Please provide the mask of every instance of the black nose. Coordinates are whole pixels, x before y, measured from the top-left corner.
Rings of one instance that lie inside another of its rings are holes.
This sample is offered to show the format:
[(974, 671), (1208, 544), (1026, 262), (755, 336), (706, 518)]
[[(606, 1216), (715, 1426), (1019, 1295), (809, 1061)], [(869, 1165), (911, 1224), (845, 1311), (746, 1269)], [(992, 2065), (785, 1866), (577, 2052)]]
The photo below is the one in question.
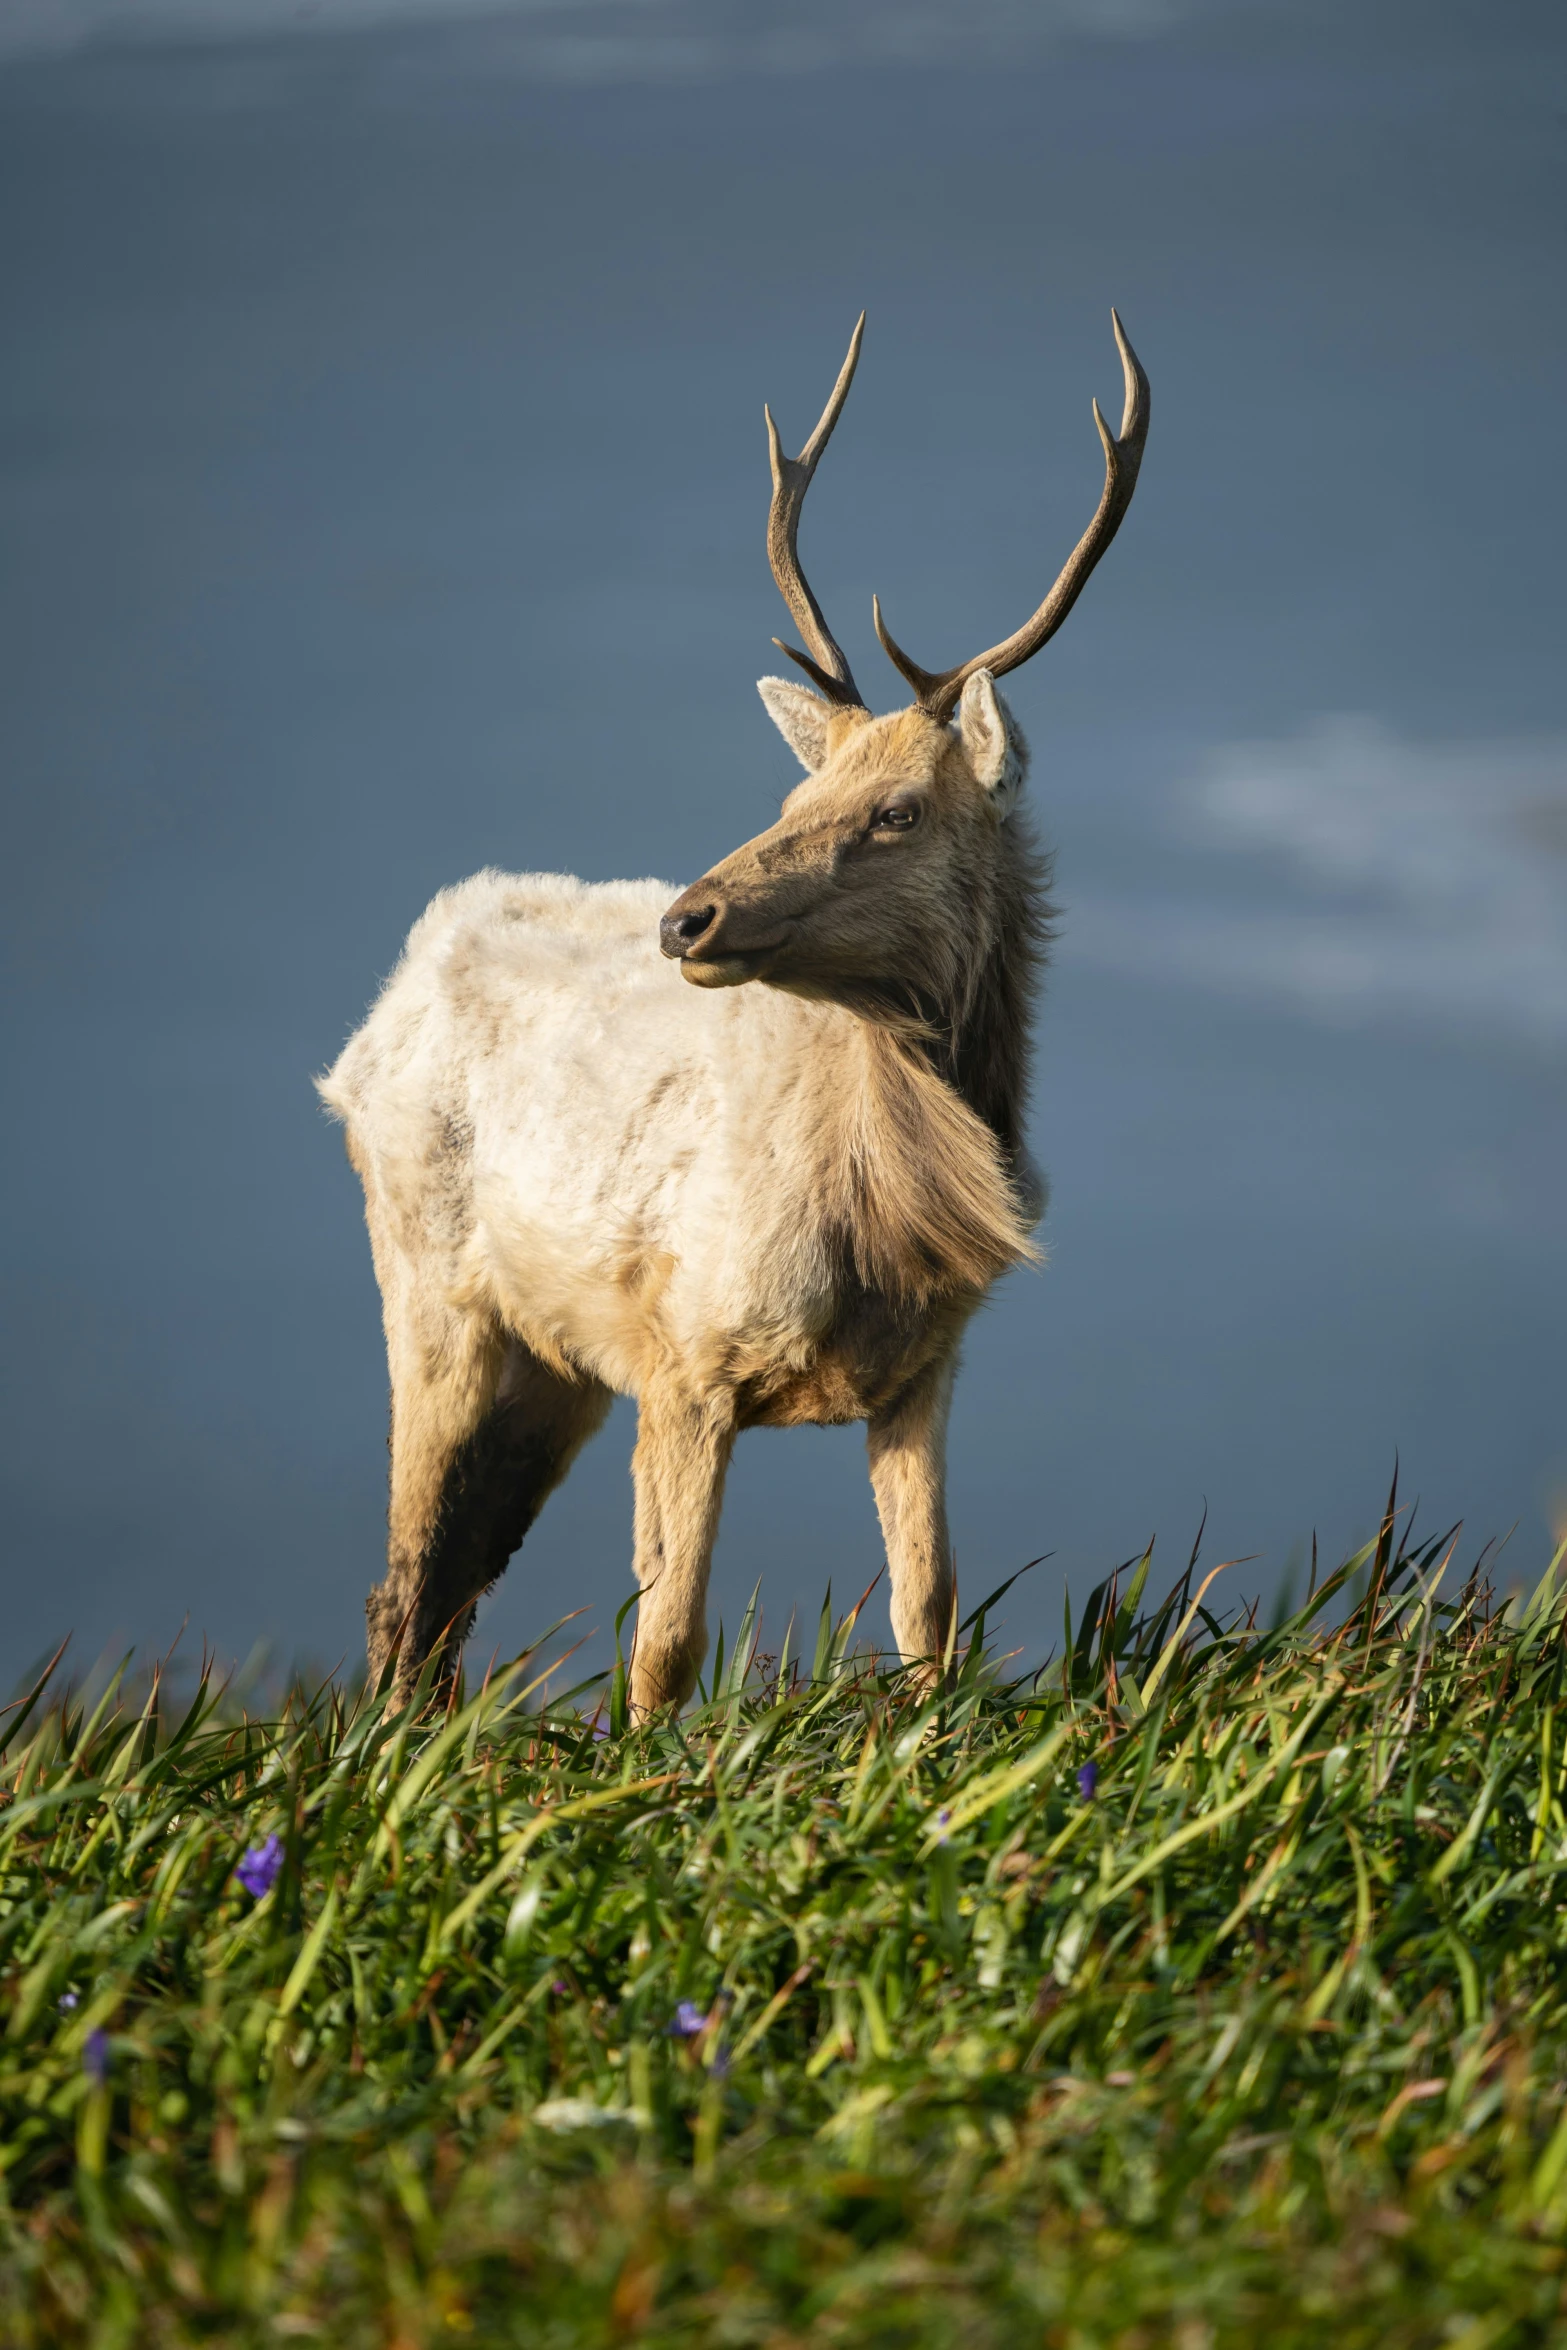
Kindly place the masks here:
[(709, 930), (715, 920), (717, 909), (714, 904), (684, 911), (672, 910), (661, 919), (660, 930), (661, 950), (665, 956), (678, 959)]

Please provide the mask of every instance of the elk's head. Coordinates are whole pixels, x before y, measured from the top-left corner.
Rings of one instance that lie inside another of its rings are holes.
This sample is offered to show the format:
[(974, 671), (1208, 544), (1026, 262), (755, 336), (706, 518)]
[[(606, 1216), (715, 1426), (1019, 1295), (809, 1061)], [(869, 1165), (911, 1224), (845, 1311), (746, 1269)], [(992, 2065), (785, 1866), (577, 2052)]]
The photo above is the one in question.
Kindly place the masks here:
[(1121, 433), (1113, 436), (1094, 403), (1107, 471), (1097, 512), (1043, 604), (1011, 638), (942, 673), (927, 672), (900, 650), (873, 607), (880, 642), (915, 693), (912, 706), (873, 717), (799, 567), (797, 533), (803, 498), (847, 396), (859, 356), (863, 315), (827, 407), (798, 459), (787, 459), (768, 411), (773, 486), (767, 549), (777, 583), (810, 650), (775, 643), (812, 678), (814, 689), (773, 677), (759, 682), (764, 703), (807, 772), (773, 826), (731, 854), (680, 895), (661, 921), (661, 947), (693, 985), (724, 988), (758, 978), (789, 990), (898, 1014), (935, 998), (948, 1003), (991, 940), (997, 885), (1027, 768), (1027, 747), (996, 687), (996, 680), (1031, 657), (1059, 627), (1118, 528), (1133, 494), (1148, 426), (1149, 394), (1145, 375), (1112, 312), (1126, 386)]

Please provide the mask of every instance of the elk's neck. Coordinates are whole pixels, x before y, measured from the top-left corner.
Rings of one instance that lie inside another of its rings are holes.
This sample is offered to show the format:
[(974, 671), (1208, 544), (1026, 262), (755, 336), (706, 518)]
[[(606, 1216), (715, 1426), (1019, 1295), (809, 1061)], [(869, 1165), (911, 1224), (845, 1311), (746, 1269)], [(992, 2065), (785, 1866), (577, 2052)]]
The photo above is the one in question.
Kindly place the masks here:
[(1032, 997), (1048, 934), (1047, 867), (1023, 833), (977, 928), (983, 949), (959, 976), (949, 1001), (923, 1003), (921, 1033), (873, 1016), (857, 1020), (859, 1074), (823, 1127), (825, 1206), (859, 1278), (872, 1288), (889, 1289), (912, 1300), (983, 1289), (1010, 1265), (1034, 1255), (1030, 1212), (1016, 1182), (1027, 1093)]

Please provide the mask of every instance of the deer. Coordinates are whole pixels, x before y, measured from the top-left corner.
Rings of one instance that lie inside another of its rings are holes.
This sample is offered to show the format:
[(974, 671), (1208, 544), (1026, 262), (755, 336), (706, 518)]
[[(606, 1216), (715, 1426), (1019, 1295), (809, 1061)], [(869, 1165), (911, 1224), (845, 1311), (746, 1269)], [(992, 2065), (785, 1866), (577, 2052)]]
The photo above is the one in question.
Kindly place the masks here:
[(434, 897), (365, 1020), (318, 1086), (361, 1181), (384, 1322), (391, 1392), (387, 1573), (366, 1600), (369, 1674), (399, 1697), (452, 1690), (474, 1614), (619, 1393), (635, 1400), (633, 1573), (640, 1593), (628, 1692), (633, 1720), (688, 1701), (707, 1649), (706, 1594), (727, 1469), (743, 1430), (864, 1422), (897, 1647), (915, 1688), (939, 1681), (957, 1611), (945, 1493), (948, 1416), (964, 1327), (1004, 1271), (1035, 1261), (1046, 1187), (1024, 1143), (1034, 992), (1050, 937), (1049, 870), (1022, 803), (1030, 751), (997, 683), (1039, 651), (1064, 621), (1125, 518), (1150, 421), (1148, 379), (1112, 310), (1125, 393), (1118, 434), (1092, 405), (1106, 466), (1098, 508), (1043, 603), (1012, 636), (947, 670), (926, 671), (894, 641), (873, 598), (874, 630), (914, 699), (873, 715), (800, 567), (800, 511), (859, 365), (864, 314), (815, 431), (792, 460), (766, 408), (772, 482), (766, 544), (773, 576), (808, 650), (772, 640), (809, 682), (764, 676), (761, 701), (805, 772), (773, 824), (686, 886), (485, 870)]

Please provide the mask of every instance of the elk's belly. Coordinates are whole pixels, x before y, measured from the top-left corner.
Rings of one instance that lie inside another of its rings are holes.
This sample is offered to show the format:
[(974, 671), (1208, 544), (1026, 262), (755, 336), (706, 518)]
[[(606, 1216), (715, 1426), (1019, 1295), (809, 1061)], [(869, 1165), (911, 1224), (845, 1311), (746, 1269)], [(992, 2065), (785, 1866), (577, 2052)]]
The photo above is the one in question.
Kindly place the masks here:
[(880, 1407), (881, 1388), (857, 1373), (857, 1367), (825, 1359), (803, 1371), (766, 1374), (742, 1384), (736, 1423), (742, 1428), (757, 1426), (840, 1425), (870, 1418)]
[(830, 1330), (801, 1361), (736, 1365), (735, 1393), (737, 1426), (839, 1425), (872, 1419), (888, 1409), (919, 1374), (950, 1351), (978, 1300), (970, 1296), (944, 1299), (922, 1307), (899, 1306), (882, 1297), (859, 1291), (844, 1303)]

